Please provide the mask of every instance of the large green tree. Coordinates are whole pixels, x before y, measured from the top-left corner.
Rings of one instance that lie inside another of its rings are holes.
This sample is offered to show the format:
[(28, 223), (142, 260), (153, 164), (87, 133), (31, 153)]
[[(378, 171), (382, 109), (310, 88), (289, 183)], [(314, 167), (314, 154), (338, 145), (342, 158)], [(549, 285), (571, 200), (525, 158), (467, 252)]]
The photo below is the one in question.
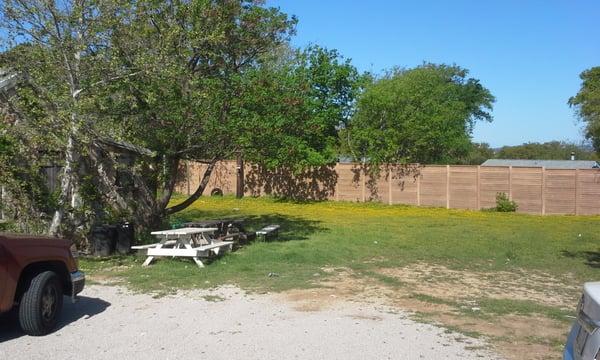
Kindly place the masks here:
[(364, 78), (348, 60), (343, 58), (336, 50), (328, 50), (315, 45), (302, 50), (288, 50), (265, 59), (263, 63), (248, 75), (246, 79), (249, 83), (247, 96), (242, 107), (240, 126), (244, 130), (240, 132), (239, 142), (247, 159), (271, 169), (283, 167), (296, 173), (308, 167), (336, 163), (339, 146), (338, 129), (348, 123), (353, 113), (355, 100), (363, 85)]
[[(136, 184), (138, 189), (148, 188), (140, 193), (135, 213), (148, 224), (155, 224), (167, 215), (185, 209), (202, 194), (216, 163), (220, 160), (233, 157), (240, 149), (237, 139), (240, 129), (240, 113), (249, 89), (246, 82), (247, 73), (258, 66), (259, 58), (288, 42), (296, 20), (274, 8), (262, 7), (260, 1), (229, 1), (122, 2), (113, 10), (119, 14), (111, 24), (111, 48), (107, 52), (113, 72), (124, 67), (136, 75), (110, 81), (99, 79), (109, 84), (94, 106), (99, 111), (101, 119), (110, 123), (109, 132), (112, 136), (125, 139), (154, 151), (157, 155), (147, 168), (160, 169)], [(208, 166), (193, 194), (181, 203), (169, 207), (180, 164), (183, 159), (207, 162)], [(112, 186), (114, 176), (100, 176), (103, 193), (115, 194), (108, 200), (123, 212), (131, 204), (119, 198)]]
[[(289, 49), (288, 41), (294, 30), (296, 19), (254, 0), (93, 1), (61, 3), (60, 8), (42, 0), (33, 8), (25, 1), (11, 0), (3, 10), (13, 29), (11, 40), (25, 42), (23, 56), (33, 61), (27, 67), (19, 56), (10, 56), (5, 64), (24, 77), (14, 103), (30, 124), (43, 136), (42, 122), (57, 118), (56, 151), (63, 156), (64, 178), (72, 179), (62, 189), (57, 214), (73, 214), (73, 195), (91, 190), (87, 180), (92, 182), (95, 201), (100, 201), (114, 213), (129, 217), (143, 228), (154, 227), (170, 214), (183, 210), (201, 196), (217, 161), (240, 155), (269, 167), (284, 166), (296, 171), (311, 165), (323, 165), (334, 160), (338, 129), (350, 116), (360, 77), (356, 70), (336, 52), (314, 47), (299, 51)], [(201, 161), (208, 165), (195, 190), (188, 199), (172, 206), (170, 202), (182, 159)], [(151, 150), (152, 155), (144, 157), (133, 166), (119, 167), (118, 158), (100, 146), (105, 138), (122, 140)], [(57, 29), (52, 41), (42, 37), (46, 22), (37, 24), (41, 14), (51, 20), (56, 12), (69, 33)], [(134, 185), (132, 192), (124, 192), (119, 186), (118, 172), (128, 173)], [(78, 64), (76, 86), (71, 85), (72, 61)], [(52, 62), (44, 61), (46, 52), (53, 55)], [(86, 163), (85, 172), (77, 168)]]
[[(56, 140), (52, 150), (62, 156), (63, 173), (58, 205), (50, 226), (50, 233), (56, 234), (64, 230), (64, 220), (71, 218), (70, 232), (81, 219), (74, 219), (82, 205), (82, 177), (91, 175), (102, 201), (118, 213), (130, 214), (139, 225), (148, 226), (156, 225), (166, 215), (185, 206), (167, 209), (181, 159), (202, 159), (210, 164), (196, 196), (200, 195), (217, 160), (231, 156), (237, 149), (229, 139), (236, 129), (234, 120), (235, 103), (243, 91), (242, 76), (246, 70), (255, 67), (258, 58), (287, 42), (296, 21), (274, 8), (263, 7), (261, 1), (230, 0), (214, 1), (69, 1), (65, 2), (10, 0), (2, 3), (1, 13), (6, 34), (3, 39), (3, 46), (11, 50), (3, 64), (22, 79), (13, 103), (29, 127), (44, 135), (44, 131)], [(133, 172), (135, 192), (121, 193), (117, 183), (116, 159), (98, 146), (98, 140), (105, 137), (129, 140), (154, 151), (155, 156), (147, 159), (136, 169), (120, 169)], [(82, 164), (88, 164), (89, 168), (82, 171)]]
[(592, 141), (595, 151), (600, 154), (600, 67), (593, 67), (584, 71), (580, 75), (582, 82), (580, 90), (575, 96), (570, 98), (568, 102), (570, 106), (574, 107), (577, 114), (585, 124), (585, 136)]
[[(356, 69), (334, 51), (313, 47), (300, 51), (289, 49), (287, 42), (296, 20), (272, 8), (265, 8), (252, 1), (234, 1), (212, 2), (199, 1), (181, 4), (176, 8), (160, 4), (145, 5), (144, 14), (153, 14), (148, 18), (139, 18), (139, 8), (129, 13), (126, 25), (115, 24), (114, 42), (116, 66), (139, 69), (139, 74), (112, 82), (98, 107), (106, 110), (106, 116), (112, 118), (116, 128), (125, 128), (124, 137), (156, 152), (165, 171), (158, 199), (150, 208), (154, 217), (159, 218), (183, 210), (201, 196), (216, 162), (242, 154), (244, 158), (271, 168), (284, 167), (297, 171), (309, 167), (334, 162), (337, 143), (337, 127), (349, 117), (360, 77)], [(180, 162), (184, 160), (204, 161), (208, 164), (196, 190), (181, 203), (169, 206)]]
[(354, 157), (364, 159), (374, 165), (388, 163), (440, 163), (453, 162), (466, 156), (471, 148), (471, 136), (475, 122), (479, 120), (492, 121), (491, 109), (495, 97), (476, 79), (468, 77), (468, 71), (458, 66), (425, 64), (412, 69), (396, 69), (369, 85), (359, 99), (357, 105), (357, 112), (350, 123), (347, 140)]

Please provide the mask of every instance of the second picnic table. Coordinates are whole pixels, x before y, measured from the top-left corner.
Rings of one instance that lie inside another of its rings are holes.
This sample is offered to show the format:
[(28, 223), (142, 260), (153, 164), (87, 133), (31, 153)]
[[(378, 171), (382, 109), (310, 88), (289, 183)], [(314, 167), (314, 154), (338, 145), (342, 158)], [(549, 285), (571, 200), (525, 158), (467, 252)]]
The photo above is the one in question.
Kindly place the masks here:
[(205, 266), (200, 258), (207, 258), (213, 255), (218, 255), (222, 249), (232, 251), (233, 241), (220, 241), (212, 236), (219, 228), (199, 228), (188, 227), (176, 229), (157, 231), (150, 233), (159, 239), (159, 243), (131, 247), (132, 249), (139, 250), (147, 250), (147, 257), (142, 266), (147, 266), (152, 262), (154, 258), (159, 256), (182, 257), (191, 257), (200, 268)]

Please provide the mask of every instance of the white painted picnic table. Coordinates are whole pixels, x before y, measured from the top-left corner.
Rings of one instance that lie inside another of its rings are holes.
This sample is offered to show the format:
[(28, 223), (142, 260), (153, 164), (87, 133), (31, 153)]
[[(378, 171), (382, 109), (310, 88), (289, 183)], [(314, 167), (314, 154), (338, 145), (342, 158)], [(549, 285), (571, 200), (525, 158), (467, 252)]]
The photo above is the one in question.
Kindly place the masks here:
[(140, 250), (147, 249), (147, 257), (142, 266), (147, 266), (158, 256), (185, 257), (191, 257), (200, 268), (205, 266), (200, 258), (206, 258), (213, 254), (218, 255), (221, 249), (232, 251), (233, 242), (229, 241), (216, 241), (211, 236), (218, 228), (182, 228), (175, 229), (151, 232), (151, 234), (157, 237), (160, 241), (159, 243), (139, 246), (133, 246), (132, 249)]

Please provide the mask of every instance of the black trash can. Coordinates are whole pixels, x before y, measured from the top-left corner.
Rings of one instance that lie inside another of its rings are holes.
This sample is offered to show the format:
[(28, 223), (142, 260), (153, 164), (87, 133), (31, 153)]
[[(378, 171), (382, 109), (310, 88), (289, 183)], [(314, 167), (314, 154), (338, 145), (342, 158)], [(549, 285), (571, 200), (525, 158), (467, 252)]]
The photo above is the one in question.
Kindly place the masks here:
[(126, 222), (121, 224), (116, 227), (116, 249), (117, 253), (124, 255), (130, 253), (132, 245), (134, 241), (134, 229), (133, 224)]
[(104, 225), (93, 227), (91, 238), (91, 242), (92, 252), (94, 256), (108, 256), (114, 253), (116, 241), (116, 229), (114, 226)]

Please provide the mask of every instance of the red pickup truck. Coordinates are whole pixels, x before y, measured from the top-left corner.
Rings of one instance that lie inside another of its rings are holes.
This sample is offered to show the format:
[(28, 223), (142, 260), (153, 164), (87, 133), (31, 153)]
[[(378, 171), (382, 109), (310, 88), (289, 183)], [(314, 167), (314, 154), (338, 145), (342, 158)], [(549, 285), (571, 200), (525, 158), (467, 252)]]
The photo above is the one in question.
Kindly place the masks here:
[(70, 296), (74, 302), (77, 294), (83, 290), (85, 279), (84, 274), (78, 270), (78, 264), (71, 250), (71, 243), (67, 240), (56, 238), (25, 235), (17, 235), (0, 233), (0, 314), (10, 311), (15, 308), (18, 312), (19, 323), (25, 333), (38, 336), (47, 334), (53, 330), (62, 309), (63, 295)]

